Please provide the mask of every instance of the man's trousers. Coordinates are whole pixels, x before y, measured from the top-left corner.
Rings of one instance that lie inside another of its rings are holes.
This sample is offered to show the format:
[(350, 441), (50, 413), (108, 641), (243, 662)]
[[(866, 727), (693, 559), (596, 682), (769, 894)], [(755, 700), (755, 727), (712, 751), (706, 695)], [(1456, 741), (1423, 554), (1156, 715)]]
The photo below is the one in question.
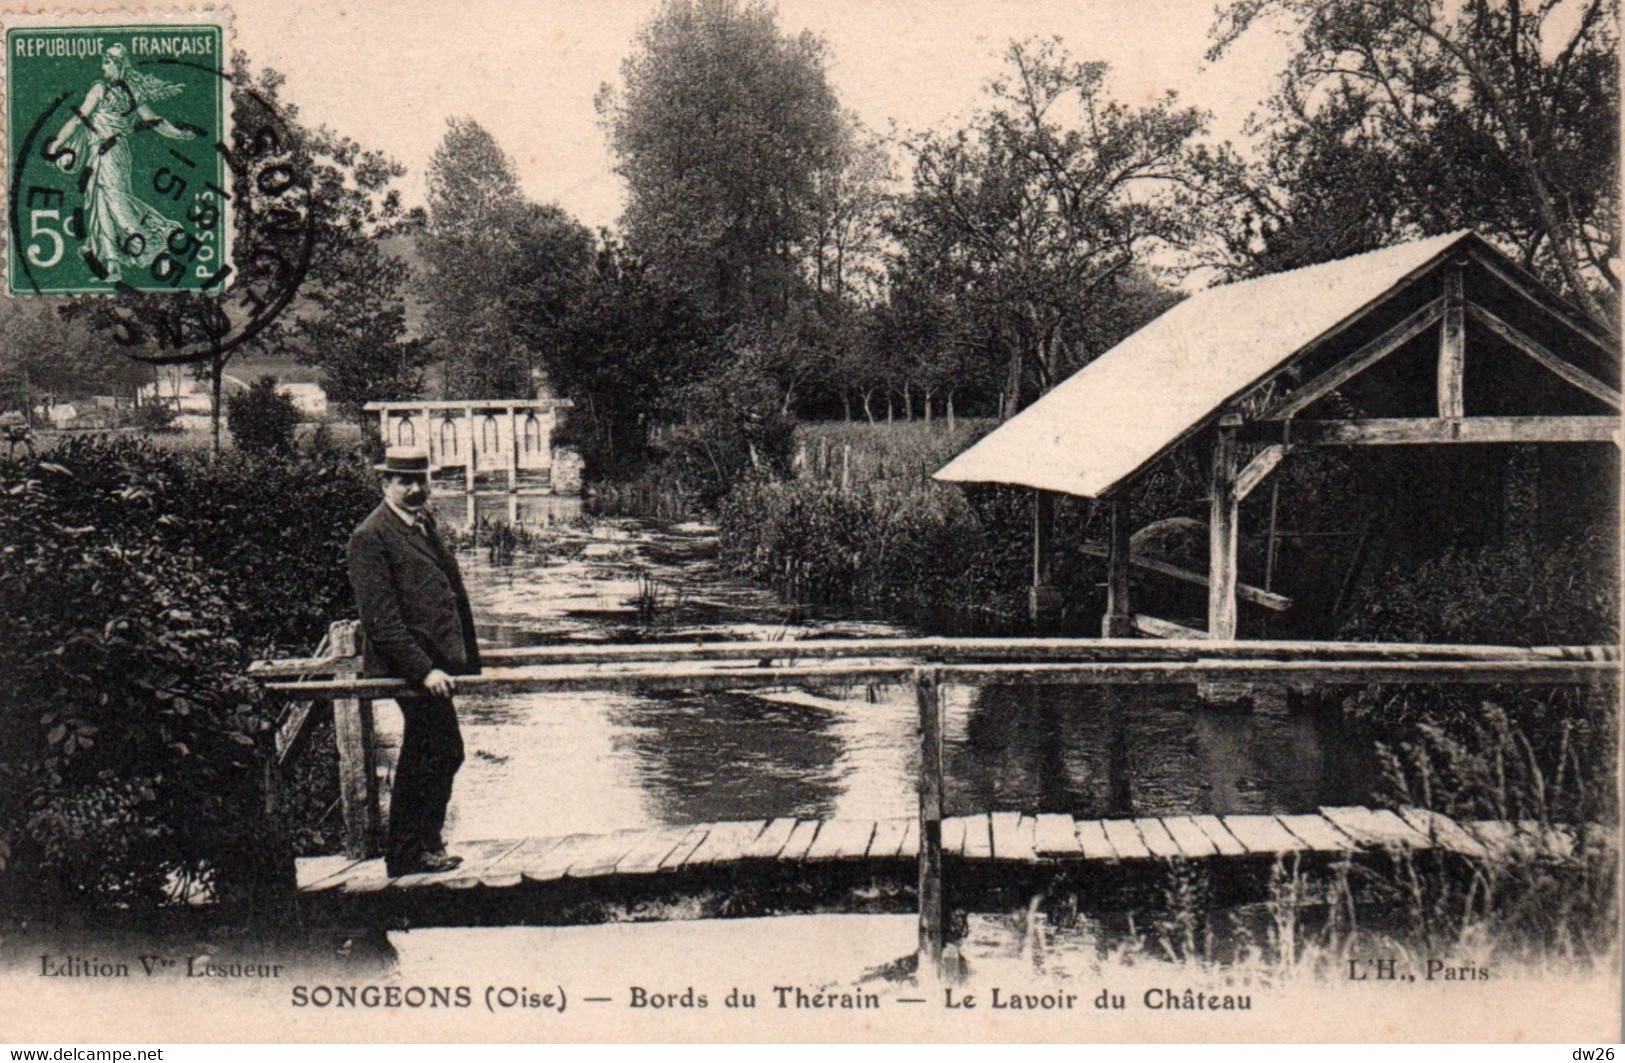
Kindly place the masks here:
[(391, 792), (386, 857), (389, 865), (408, 865), (422, 854), (443, 848), (442, 830), (456, 774), (465, 756), (453, 699), (427, 695), (396, 699), (404, 718), (404, 731)]

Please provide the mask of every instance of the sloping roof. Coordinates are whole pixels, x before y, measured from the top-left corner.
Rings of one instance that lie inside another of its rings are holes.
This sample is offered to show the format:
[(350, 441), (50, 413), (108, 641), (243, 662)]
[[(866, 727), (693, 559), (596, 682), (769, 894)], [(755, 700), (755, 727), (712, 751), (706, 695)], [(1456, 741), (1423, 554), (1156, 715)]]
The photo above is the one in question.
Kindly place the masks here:
[(1473, 233), (1463, 230), (1318, 265), (1210, 288), (1189, 297), (1099, 357), (937, 471), (936, 480), (1014, 484), (1087, 497), (1099, 496), (1217, 413), (1230, 400), (1288, 362), (1308, 345), (1465, 240), (1480, 241)]

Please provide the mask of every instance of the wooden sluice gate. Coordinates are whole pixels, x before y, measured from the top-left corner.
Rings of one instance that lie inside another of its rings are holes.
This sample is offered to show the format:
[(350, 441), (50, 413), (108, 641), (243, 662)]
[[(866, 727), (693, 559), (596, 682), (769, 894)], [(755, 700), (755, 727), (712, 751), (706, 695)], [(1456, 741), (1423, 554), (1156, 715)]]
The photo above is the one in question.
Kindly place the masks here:
[[(1620, 667), (1617, 648), (1125, 639), (950, 639), (822, 640), (613, 646), (563, 645), (487, 651), (483, 673), (458, 679), (458, 692), (759, 690), (792, 686), (838, 692), (888, 684), (913, 684), (919, 715), (919, 817), (906, 821), (772, 819), (680, 825), (605, 834), (502, 839), (457, 846), (466, 863), (446, 873), (387, 878), (378, 855), (382, 821), (371, 702), (408, 692), (402, 680), (359, 678), (352, 622), (335, 623), (318, 657), (258, 663), (251, 670), (270, 696), (289, 703), (275, 740), (279, 762), (297, 754), (315, 703), (332, 702), (347, 853), (297, 861), (299, 906), (308, 914), (377, 926), (571, 922), (651, 916), (807, 910), (918, 910), (922, 967), (939, 963), (950, 913), (990, 899), (1032, 896), (1065, 881), (1093, 895), (1153, 879), (1176, 864), (1201, 869), (1218, 879), (1266, 884), (1278, 863), (1332, 865), (1416, 858), (1439, 859), (1467, 871), (1511, 860), (1565, 860), (1594, 846), (1617, 847), (1615, 836), (1585, 825), (1453, 820), (1425, 809), (1326, 808), (1293, 815), (1172, 815), (1103, 820), (1012, 810), (946, 817), (941, 686), (947, 684), (1142, 685), (1255, 683), (1300, 690), (1385, 684), (1605, 686), (1617, 683)], [(723, 897), (712, 909), (691, 900)]]

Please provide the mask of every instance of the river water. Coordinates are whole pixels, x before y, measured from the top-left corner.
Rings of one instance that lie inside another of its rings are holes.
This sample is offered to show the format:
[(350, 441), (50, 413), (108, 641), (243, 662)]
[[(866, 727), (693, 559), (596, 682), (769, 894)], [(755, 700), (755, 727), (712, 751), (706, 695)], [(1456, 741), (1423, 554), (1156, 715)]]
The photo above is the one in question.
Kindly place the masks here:
[[(466, 695), (458, 699), (467, 752), (448, 819), (448, 841), (591, 833), (660, 825), (784, 816), (876, 819), (916, 815), (916, 710), (911, 687), (899, 686), (816, 693), (799, 690), (678, 695), (595, 693)], [(1310, 811), (1317, 805), (1364, 802), (1373, 778), (1371, 747), (1335, 714), (1294, 712), (1281, 696), (1260, 692), (1242, 707), (1207, 704), (1193, 687), (986, 688), (945, 690), (947, 814), (1003, 809), (1093, 816)], [(719, 564), (713, 528), (615, 519), (583, 527), (554, 527), (543, 553), (496, 564), (480, 550), (460, 556), (484, 644), (500, 646), (577, 642), (903, 636), (923, 633), (906, 627), (802, 610), (733, 577)], [(398, 728), (398, 717), (386, 702), (379, 717), (387, 754)]]

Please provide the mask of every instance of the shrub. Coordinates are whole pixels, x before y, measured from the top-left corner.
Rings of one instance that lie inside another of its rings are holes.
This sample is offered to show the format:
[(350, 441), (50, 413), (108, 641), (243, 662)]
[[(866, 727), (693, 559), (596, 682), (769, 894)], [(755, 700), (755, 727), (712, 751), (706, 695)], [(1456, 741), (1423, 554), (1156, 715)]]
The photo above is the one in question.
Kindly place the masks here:
[(6, 773), (2, 842), (23, 869), (9, 884), (70, 903), (126, 905), (157, 902), (173, 879), (201, 881), (229, 894), (223, 870), (241, 866), (266, 832), (258, 812), (255, 737), (264, 726), (254, 685), (243, 678), (243, 657), (216, 574), (169, 526), (142, 517), (152, 488), (137, 472), (109, 493), (98, 476), (83, 480), (68, 462), (50, 462), (8, 480), (0, 522), (0, 593), (8, 606), (0, 618), (0, 667), (8, 678), (0, 695), (0, 753)]
[(285, 847), (263, 809), (261, 750), (269, 712), (244, 674), (251, 657), (311, 650), (331, 619), (354, 614), (342, 562), (345, 539), (377, 497), (365, 464), (345, 455), (303, 459), (236, 454), (217, 459), (162, 450), (142, 441), (88, 439), (64, 441), (45, 463), (0, 462), (0, 668), (7, 677), (0, 694), (0, 893), (69, 903), (127, 906), (154, 903), (180, 882), (200, 882), (229, 899), (266, 880)]
[(239, 448), (254, 453), (290, 453), (293, 448), (295, 431), (301, 419), (300, 411), (290, 396), (277, 389), (277, 379), (273, 376), (265, 376), (257, 380), (245, 391), (231, 394), (226, 400), (228, 425), (234, 440)]

